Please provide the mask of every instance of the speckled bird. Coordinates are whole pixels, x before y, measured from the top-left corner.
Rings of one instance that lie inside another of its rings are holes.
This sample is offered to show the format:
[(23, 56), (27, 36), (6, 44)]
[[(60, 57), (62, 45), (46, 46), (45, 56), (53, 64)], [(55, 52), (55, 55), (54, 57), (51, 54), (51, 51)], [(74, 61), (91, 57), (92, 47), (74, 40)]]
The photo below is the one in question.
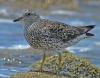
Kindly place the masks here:
[(40, 50), (44, 52), (43, 57), (43, 59), (39, 70), (42, 71), (42, 68), (45, 60), (46, 54), (52, 52), (52, 51), (54, 52), (58, 52), (59, 54), (59, 63), (58, 67), (60, 67), (61, 57), (60, 51), (65, 48), (73, 45), (80, 41), (80, 40), (94, 36), (94, 34), (88, 32), (90, 31), (90, 30), (94, 28), (95, 25), (81, 26), (71, 26), (71, 25), (56, 21), (54, 21), (47, 19), (42, 19), (37, 13), (29, 11), (26, 11), (22, 16), (14, 20), (14, 22), (20, 21), (20, 22), (24, 24), (24, 35), (26, 39), (30, 46), (36, 49)]

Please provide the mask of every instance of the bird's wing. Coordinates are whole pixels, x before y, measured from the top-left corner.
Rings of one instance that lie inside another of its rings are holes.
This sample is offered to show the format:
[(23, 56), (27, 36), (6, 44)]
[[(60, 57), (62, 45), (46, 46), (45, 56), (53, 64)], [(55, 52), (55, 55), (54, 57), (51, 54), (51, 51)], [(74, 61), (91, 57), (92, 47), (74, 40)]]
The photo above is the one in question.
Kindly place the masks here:
[(57, 22), (45, 20), (42, 22), (43, 25), (41, 29), (43, 30), (44, 33), (45, 31), (44, 35), (49, 36), (47, 37), (57, 39), (61, 41), (66, 42), (77, 37), (77, 36), (81, 34), (79, 33), (81, 32), (77, 31), (77, 27), (72, 26), (59, 22)]

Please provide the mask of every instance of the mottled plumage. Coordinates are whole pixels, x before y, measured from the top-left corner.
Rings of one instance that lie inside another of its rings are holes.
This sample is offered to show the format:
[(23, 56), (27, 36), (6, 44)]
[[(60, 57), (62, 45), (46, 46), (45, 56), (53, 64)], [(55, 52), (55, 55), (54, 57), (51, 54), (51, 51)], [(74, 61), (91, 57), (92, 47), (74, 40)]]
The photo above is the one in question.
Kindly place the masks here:
[(46, 54), (49, 50), (49, 52), (51, 51), (60, 50), (70, 46), (76, 43), (85, 38), (87, 38), (93, 36), (93, 34), (87, 32), (90, 31), (93, 27), (94, 29), (94, 25), (84, 26), (80, 26), (74, 27), (76, 26), (71, 26), (67, 24), (55, 21), (53, 21), (45, 19), (41, 19), (39, 15), (35, 13), (31, 12), (26, 12), (23, 16), (13, 21), (17, 22), (15, 21), (21, 21), (25, 24), (24, 29), (24, 34), (27, 41), (30, 45), (32, 47), (36, 49), (42, 50), (46, 52)]

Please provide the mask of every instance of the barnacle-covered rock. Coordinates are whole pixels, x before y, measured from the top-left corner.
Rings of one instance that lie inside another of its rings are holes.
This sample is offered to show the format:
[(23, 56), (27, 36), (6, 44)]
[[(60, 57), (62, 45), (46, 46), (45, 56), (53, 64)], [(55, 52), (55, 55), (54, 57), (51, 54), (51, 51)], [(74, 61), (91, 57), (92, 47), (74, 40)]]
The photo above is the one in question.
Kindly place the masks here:
[[(65, 51), (62, 55), (61, 64), (60, 65), (60, 69), (58, 69), (59, 62), (58, 57), (58, 55), (53, 56), (46, 58), (43, 68), (44, 71), (46, 71), (61, 75), (73, 77), (80, 78), (85, 78), (83, 77), (90, 78), (99, 78), (100, 76), (100, 69), (96, 67), (96, 66), (92, 64), (88, 61), (87, 60), (71, 54), (72, 53), (66, 52)], [(40, 62), (36, 62), (38, 63), (32, 65), (33, 70), (31, 71), (34, 71), (34, 69), (38, 69), (40, 66), (41, 60)], [(58, 72), (59, 70), (59, 74)]]
[(31, 65), (32, 69), (30, 72), (23, 73), (19, 73), (11, 77), (12, 78), (48, 78), (46, 77), (51, 78), (100, 78), (100, 68), (98, 68), (94, 65), (90, 63), (90, 62), (85, 59), (79, 57), (71, 54), (72, 53), (67, 52), (63, 52), (65, 53), (62, 53), (61, 63), (60, 65), (60, 69), (58, 68), (59, 62), (58, 55), (51, 56), (46, 58), (45, 62), (43, 66), (43, 72), (36, 72), (36, 69), (37, 71), (40, 67), (41, 63), (41, 61), (39, 61), (36, 63)]
[(58, 75), (44, 73), (38, 72), (28, 72), (24, 73), (17, 73), (17, 74), (10, 77), (11, 78), (69, 78), (71, 77), (60, 76), (56, 76)]

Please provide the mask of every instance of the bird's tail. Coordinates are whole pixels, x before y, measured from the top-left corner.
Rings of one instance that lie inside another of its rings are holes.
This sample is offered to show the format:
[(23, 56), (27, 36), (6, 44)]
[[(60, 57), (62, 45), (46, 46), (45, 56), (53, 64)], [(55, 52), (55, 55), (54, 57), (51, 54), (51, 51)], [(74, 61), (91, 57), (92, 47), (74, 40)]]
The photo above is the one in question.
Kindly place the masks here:
[(85, 26), (79, 27), (81, 34), (85, 34), (85, 32), (87, 36), (93, 36), (95, 35), (91, 33), (87, 33), (95, 27), (95, 25), (87, 25), (89, 26)]

